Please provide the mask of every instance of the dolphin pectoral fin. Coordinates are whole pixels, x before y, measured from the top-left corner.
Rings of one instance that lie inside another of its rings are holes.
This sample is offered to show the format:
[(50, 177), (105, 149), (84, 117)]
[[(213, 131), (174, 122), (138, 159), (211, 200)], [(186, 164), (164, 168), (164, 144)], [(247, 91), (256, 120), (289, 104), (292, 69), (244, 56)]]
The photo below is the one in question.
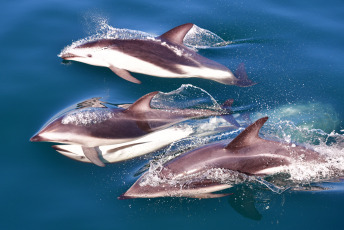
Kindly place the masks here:
[(150, 126), (148, 121), (145, 119), (141, 120), (136, 120), (136, 123), (138, 127), (139, 128), (144, 131), (148, 133), (152, 132), (153, 130)]
[(262, 219), (262, 216), (256, 208), (255, 205), (255, 201), (253, 192), (249, 189), (244, 187), (238, 187), (235, 192), (234, 190), (234, 195), (229, 197), (228, 201), (232, 208), (241, 215), (247, 218), (258, 221)]
[(96, 148), (94, 147), (88, 147), (82, 146), (82, 149), (86, 157), (93, 163), (101, 167), (105, 167), (105, 165), (100, 159)]
[(184, 197), (195, 198), (201, 199), (218, 198), (225, 197), (233, 194), (231, 193), (199, 193), (201, 194), (196, 194), (192, 195), (194, 194), (187, 195)]
[(108, 67), (116, 74), (120, 77), (126, 80), (137, 84), (141, 84), (141, 81), (140, 81), (132, 76), (127, 70), (122, 69), (115, 67), (111, 65)]

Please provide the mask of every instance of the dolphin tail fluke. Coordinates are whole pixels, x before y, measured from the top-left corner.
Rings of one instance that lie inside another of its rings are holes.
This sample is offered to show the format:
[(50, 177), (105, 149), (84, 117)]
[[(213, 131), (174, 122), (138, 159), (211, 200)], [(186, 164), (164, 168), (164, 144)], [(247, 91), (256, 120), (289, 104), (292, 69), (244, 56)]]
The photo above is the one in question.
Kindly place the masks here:
[(234, 99), (229, 99), (225, 101), (221, 106), (223, 110), (225, 110), (226, 113), (222, 115), (223, 120), (224, 119), (231, 124), (237, 127), (240, 127), (240, 125), (235, 119), (232, 115), (232, 111), (231, 108), (234, 101)]
[(236, 83), (237, 86), (243, 87), (247, 87), (252, 86), (256, 84), (257, 84), (248, 78), (244, 63), (240, 63), (234, 75), (239, 80)]

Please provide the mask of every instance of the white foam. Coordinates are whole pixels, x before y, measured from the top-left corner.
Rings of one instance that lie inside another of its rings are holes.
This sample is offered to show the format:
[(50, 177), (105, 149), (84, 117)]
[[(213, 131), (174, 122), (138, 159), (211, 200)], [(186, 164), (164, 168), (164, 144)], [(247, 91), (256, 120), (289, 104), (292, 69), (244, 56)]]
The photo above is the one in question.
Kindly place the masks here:
[[(277, 167), (260, 172), (278, 175), (289, 175), (289, 177), (280, 181), (276, 184), (266, 181), (262, 178), (253, 176), (249, 176), (244, 174), (226, 169), (211, 169), (200, 174), (192, 174), (185, 177), (172, 180), (168, 180), (164, 178), (159, 177), (159, 173), (166, 162), (192, 149), (215, 141), (222, 140), (230, 142), (229, 138), (236, 136), (243, 129), (238, 129), (204, 137), (197, 136), (197, 132), (191, 137), (175, 143), (165, 150), (161, 158), (151, 162), (149, 171), (145, 176), (142, 185), (148, 184), (158, 186), (162, 183), (168, 183), (168, 184), (182, 187), (195, 181), (205, 179), (210, 179), (219, 183), (234, 184), (250, 182), (258, 182), (264, 185), (272, 191), (280, 194), (291, 186), (302, 186), (334, 179), (344, 176), (344, 135), (333, 132), (328, 134), (320, 130), (308, 130), (308, 136), (323, 135), (319, 144), (307, 143), (302, 143), (307, 147), (319, 153), (325, 162), (315, 161), (305, 162), (301, 156), (297, 159), (288, 158), (292, 164), (288, 166), (283, 166)], [(262, 131), (260, 135), (271, 135), (271, 130), (274, 130), (274, 124), (270, 128)], [(289, 142), (292, 140), (292, 136), (285, 136), (280, 141)], [(304, 129), (293, 126), (294, 130)], [(330, 146), (328, 142), (331, 139), (333, 143)], [(216, 122), (210, 121), (213, 125), (216, 126)], [(203, 126), (206, 127), (207, 121)], [(191, 123), (190, 125), (197, 130)], [(202, 127), (198, 125), (195, 127)]]
[(176, 108), (180, 109), (189, 108), (198, 108), (203, 109), (218, 110), (222, 108), (218, 103), (208, 92), (203, 89), (198, 87), (191, 84), (183, 84), (177, 89), (167, 93), (160, 93), (152, 99), (151, 106), (155, 108), (166, 109), (174, 109)]
[(102, 108), (101, 109), (97, 108), (84, 108), (86, 109), (76, 110), (71, 112), (65, 115), (61, 122), (63, 124), (86, 125), (97, 124), (112, 118), (114, 116), (110, 109)]

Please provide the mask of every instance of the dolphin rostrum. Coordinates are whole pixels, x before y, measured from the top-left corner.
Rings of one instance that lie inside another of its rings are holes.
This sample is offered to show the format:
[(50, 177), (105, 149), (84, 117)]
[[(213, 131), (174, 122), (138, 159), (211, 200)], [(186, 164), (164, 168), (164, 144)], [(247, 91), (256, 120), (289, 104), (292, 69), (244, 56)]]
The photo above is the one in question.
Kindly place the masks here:
[(248, 78), (243, 64), (240, 64), (235, 75), (226, 67), (214, 61), (208, 59), (198, 54), (184, 45), (183, 40), (185, 36), (195, 24), (187, 23), (174, 28), (158, 37), (145, 39), (112, 39), (106, 38), (87, 41), (79, 45), (75, 45), (67, 46), (58, 56), (65, 60), (71, 60), (97, 66), (107, 67), (120, 77), (134, 83), (141, 83), (138, 79), (134, 78), (128, 71), (153, 76), (171, 78), (183, 78), (196, 77), (213, 80), (223, 84), (240, 86), (244, 87), (256, 84)]
[[(301, 161), (323, 161), (319, 154), (316, 152), (294, 144), (284, 143), (262, 139), (258, 135), (259, 131), (268, 118), (264, 117), (256, 121), (239, 134), (235, 139), (228, 144), (220, 142), (201, 147), (183, 154), (162, 166), (153, 179), (159, 183), (147, 182), (149, 175), (146, 171), (132, 186), (129, 190), (119, 197), (119, 199), (136, 198), (148, 198), (168, 196), (179, 196), (205, 198), (220, 197), (228, 194), (214, 194), (213, 192), (222, 190), (231, 187), (231, 185), (220, 181), (210, 179), (204, 176), (211, 170), (216, 169), (227, 170), (245, 175), (254, 175), (258, 176), (271, 175), (282, 171), (284, 167), (290, 165), (294, 160)], [(182, 184), (177, 183), (184, 178), (188, 180)]]
[[(155, 109), (150, 106), (150, 102), (155, 95), (160, 92), (156, 91), (148, 94), (142, 97), (132, 104), (116, 108), (109, 108), (105, 106), (97, 99), (88, 100), (78, 105), (77, 109), (62, 115), (45, 126), (34, 136), (30, 140), (36, 142), (43, 141), (60, 143), (68, 145), (52, 146), (58, 151), (74, 159), (82, 161), (90, 161), (99, 166), (104, 166), (104, 162), (113, 162), (127, 159), (144, 154), (162, 147), (172, 142), (185, 137), (190, 134), (190, 130), (181, 130), (170, 126), (174, 124), (190, 118), (198, 118), (210, 116), (224, 115), (232, 121), (229, 108), (225, 108), (219, 111), (204, 109), (175, 109), (171, 110)], [(114, 159), (116, 150), (120, 156), (118, 159)], [(132, 153), (135, 149), (136, 153)], [(127, 152), (128, 156), (124, 156)]]

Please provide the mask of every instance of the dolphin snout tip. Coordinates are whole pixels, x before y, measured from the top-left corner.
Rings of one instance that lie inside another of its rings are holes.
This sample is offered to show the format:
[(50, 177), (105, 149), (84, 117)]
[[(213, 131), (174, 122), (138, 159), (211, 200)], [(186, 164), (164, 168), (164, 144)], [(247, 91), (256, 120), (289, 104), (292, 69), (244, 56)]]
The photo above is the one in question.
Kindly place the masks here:
[(130, 194), (130, 191), (129, 194), (127, 190), (125, 193), (124, 193), (118, 197), (116, 198), (120, 200), (125, 200), (137, 198), (138, 197), (134, 195), (136, 194)]
[(63, 54), (60, 54), (57, 56), (64, 60), (66, 60), (68, 58), (67, 55)]
[(118, 200), (122, 200), (131, 199), (136, 198), (129, 195), (126, 195), (126, 193), (124, 193), (118, 197)]
[(41, 135), (42, 133), (40, 132), (36, 134), (30, 138), (30, 141), (33, 142), (47, 142), (51, 141), (51, 140)]
[(42, 141), (42, 139), (40, 135), (38, 134), (35, 135), (30, 138), (31, 143), (32, 142), (38, 142)]
[(59, 57), (63, 59), (63, 60), (67, 60), (77, 57), (77, 56), (71, 53), (67, 53), (69, 52), (65, 53), (61, 53), (57, 56)]

